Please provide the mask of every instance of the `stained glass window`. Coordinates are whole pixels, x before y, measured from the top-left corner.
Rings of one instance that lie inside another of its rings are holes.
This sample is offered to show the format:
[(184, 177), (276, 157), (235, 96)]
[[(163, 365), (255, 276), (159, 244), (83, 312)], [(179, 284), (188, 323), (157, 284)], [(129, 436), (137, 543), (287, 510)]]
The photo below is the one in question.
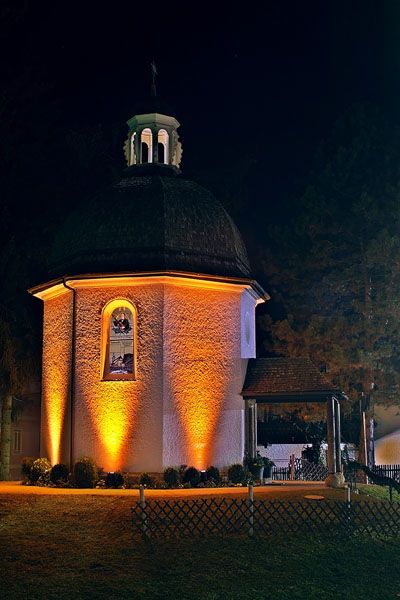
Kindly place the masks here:
[(134, 371), (133, 355), (134, 333), (134, 320), (131, 310), (125, 306), (121, 306), (113, 311), (110, 317), (108, 364), (109, 374), (132, 374)]

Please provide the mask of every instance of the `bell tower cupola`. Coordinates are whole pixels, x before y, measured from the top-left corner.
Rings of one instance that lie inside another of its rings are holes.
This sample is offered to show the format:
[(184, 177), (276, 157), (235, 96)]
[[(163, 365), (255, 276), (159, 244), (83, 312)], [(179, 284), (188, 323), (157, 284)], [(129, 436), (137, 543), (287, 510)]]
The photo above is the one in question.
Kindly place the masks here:
[(156, 164), (171, 165), (179, 168), (182, 155), (182, 146), (177, 131), (181, 124), (172, 116), (167, 115), (156, 95), (155, 77), (157, 72), (154, 61), (151, 65), (152, 69), (151, 99), (145, 105), (149, 107), (145, 113), (140, 112), (127, 121), (129, 132), (124, 148), (126, 158), (128, 166), (151, 163)]
[(177, 130), (180, 124), (174, 117), (156, 112), (140, 114), (134, 116), (127, 121), (129, 132), (124, 148), (128, 166), (138, 164), (155, 163), (168, 165), (172, 165), (179, 168), (181, 162), (182, 152), (182, 147), (178, 135)]

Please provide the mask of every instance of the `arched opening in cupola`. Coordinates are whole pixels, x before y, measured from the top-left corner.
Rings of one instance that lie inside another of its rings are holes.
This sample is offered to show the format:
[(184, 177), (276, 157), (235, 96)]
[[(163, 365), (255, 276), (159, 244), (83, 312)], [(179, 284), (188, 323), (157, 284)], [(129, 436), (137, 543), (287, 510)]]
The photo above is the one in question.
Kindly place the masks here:
[(152, 148), (153, 147), (152, 140), (152, 132), (150, 128), (144, 128), (141, 134), (141, 163), (151, 163), (153, 158), (152, 153), (153, 155)]
[(168, 164), (169, 160), (168, 152), (169, 148), (169, 137), (167, 131), (164, 129), (160, 129), (158, 132), (158, 139), (157, 137), (158, 145), (158, 162), (161, 163)]

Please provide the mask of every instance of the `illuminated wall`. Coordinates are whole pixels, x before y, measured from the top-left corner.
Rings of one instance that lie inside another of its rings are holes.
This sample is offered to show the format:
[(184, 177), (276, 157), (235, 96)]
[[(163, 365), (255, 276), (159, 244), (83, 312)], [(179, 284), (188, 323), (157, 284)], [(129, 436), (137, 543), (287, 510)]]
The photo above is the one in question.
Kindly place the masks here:
[[(160, 414), (162, 403), (162, 341), (163, 289), (162, 285), (139, 284), (131, 286), (77, 288), (76, 351), (74, 453), (76, 457), (84, 454), (95, 457), (98, 464), (106, 470), (127, 469), (134, 471), (159, 470), (161, 459), (162, 437)], [(103, 381), (101, 357), (101, 317), (104, 305), (117, 298), (126, 298), (135, 306), (137, 313), (137, 379), (132, 381)]]
[(44, 304), (42, 389), (41, 418), (41, 455), (48, 457), (53, 464), (60, 462), (69, 463), (69, 403), (68, 405), (71, 351), (72, 313), (72, 293), (64, 289), (61, 294), (46, 300)]
[[(73, 454), (75, 460), (84, 455), (92, 456), (105, 470), (162, 471), (166, 466), (186, 464), (204, 468), (211, 464), (226, 466), (243, 458), (243, 400), (240, 395), (248, 358), (255, 355), (254, 313), (257, 300), (245, 285), (185, 279), (178, 277), (147, 277), (68, 281), (76, 289), (76, 354), (75, 365)], [(68, 361), (71, 331), (71, 293), (61, 289), (62, 295), (52, 299), (50, 294), (40, 293), (45, 304), (44, 357), (42, 447), (54, 462), (60, 456), (65, 456), (68, 444), (61, 426), (68, 395)], [(137, 325), (136, 348), (136, 380), (102, 380), (104, 349), (102, 342), (102, 323), (105, 305), (123, 298), (135, 307)], [(64, 320), (54, 327), (61, 312)]]
[(240, 309), (242, 288), (223, 287), (217, 290), (198, 287), (184, 287), (177, 285), (166, 286), (164, 312), (164, 464), (188, 464), (203, 469), (212, 464), (223, 466), (241, 461), (243, 457), (243, 400), (240, 394), (243, 382), (244, 371), (247, 361), (241, 360), (241, 313)]
[(396, 431), (381, 438), (375, 441), (375, 460), (377, 465), (384, 464), (400, 464), (400, 431)]

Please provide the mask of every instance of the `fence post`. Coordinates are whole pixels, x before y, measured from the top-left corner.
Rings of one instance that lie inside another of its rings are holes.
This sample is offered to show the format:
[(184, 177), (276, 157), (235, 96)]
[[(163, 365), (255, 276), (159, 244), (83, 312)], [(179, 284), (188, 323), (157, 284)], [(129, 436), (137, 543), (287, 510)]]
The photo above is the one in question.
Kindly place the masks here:
[(351, 490), (348, 484), (344, 487), (345, 493), (345, 500), (347, 504), (348, 507), (350, 507), (351, 503)]
[(142, 522), (141, 527), (143, 536), (147, 538), (147, 526), (146, 511), (145, 490), (144, 485), (140, 485), (139, 488), (139, 503), (142, 509), (141, 514), (141, 518)]
[(253, 483), (249, 481), (248, 486), (248, 493), (249, 517), (249, 529), (248, 534), (251, 538), (252, 537), (254, 533), (254, 488)]
[(289, 480), (292, 481), (294, 480), (294, 462), (295, 456), (296, 455), (292, 454), (290, 456), (290, 469)]
[(344, 487), (347, 518), (347, 525), (350, 530), (351, 522), (351, 489), (350, 485), (345, 485)]

